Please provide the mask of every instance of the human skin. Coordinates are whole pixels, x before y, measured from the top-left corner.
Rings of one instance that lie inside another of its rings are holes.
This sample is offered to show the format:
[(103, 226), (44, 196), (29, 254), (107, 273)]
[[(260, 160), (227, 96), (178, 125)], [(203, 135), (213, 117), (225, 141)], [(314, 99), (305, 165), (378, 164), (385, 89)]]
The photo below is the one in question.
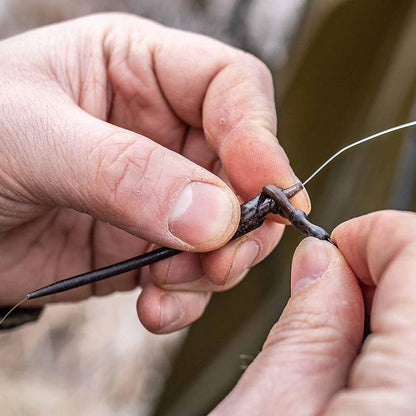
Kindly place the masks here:
[[(416, 215), (412, 213), (385, 211), (370, 214), (344, 223), (335, 229), (332, 236), (340, 250), (330, 244), (311, 238), (304, 240), (295, 252), (292, 265), (292, 295), (282, 315), (269, 334), (262, 351), (248, 368), (235, 388), (210, 415), (295, 415), (299, 416), (390, 415), (410, 416), (416, 414), (416, 398), (414, 392), (416, 381), (416, 331), (415, 327), (416, 305)], [(370, 314), (372, 332), (362, 344), (364, 309)]]
[[(28, 292), (65, 277), (97, 268), (146, 252), (158, 245), (173, 247), (189, 252), (124, 276), (31, 302), (32, 306), (55, 301), (70, 301), (143, 286), (137, 305), (139, 318), (148, 329), (155, 332), (171, 332), (189, 324), (201, 315), (212, 292), (229, 289), (240, 281), (251, 267), (269, 254), (281, 237), (283, 225), (271, 220), (246, 237), (225, 245), (238, 227), (239, 203), (257, 194), (265, 183), (286, 187), (298, 182), (276, 137), (276, 120), (272, 78), (266, 67), (255, 57), (206, 37), (171, 29), (131, 15), (102, 14), (43, 28), (0, 42), (0, 306), (13, 305)], [(309, 201), (305, 191), (292, 200), (301, 209), (309, 211)]]
[[(278, 242), (284, 226), (270, 221), (244, 239), (223, 246), (236, 230), (239, 217), (238, 199), (247, 200), (269, 182), (286, 188), (297, 181), (277, 140), (271, 75), (257, 59), (208, 38), (169, 29), (129, 15), (100, 15), (46, 28), (0, 42), (0, 254), (0, 305), (11, 305), (28, 291), (63, 277), (98, 267), (149, 250), (155, 243), (190, 251), (145, 270), (46, 299), (45, 301), (80, 300), (90, 296), (144, 286), (138, 302), (138, 317), (153, 332), (170, 332), (190, 323), (202, 314), (211, 292), (230, 288), (240, 280), (248, 268), (266, 256)], [(412, 415), (416, 413), (416, 402), (413, 391), (416, 380), (416, 332), (414, 328), (416, 281), (416, 217), (411, 213), (382, 212), (345, 222), (332, 233), (339, 248), (315, 239), (306, 239), (295, 252), (292, 270), (292, 297), (259, 354), (229, 396), (214, 410), (213, 415)], [(365, 306), (371, 315), (372, 333), (361, 346)], [(301, 209), (310, 209), (305, 192), (294, 200)]]

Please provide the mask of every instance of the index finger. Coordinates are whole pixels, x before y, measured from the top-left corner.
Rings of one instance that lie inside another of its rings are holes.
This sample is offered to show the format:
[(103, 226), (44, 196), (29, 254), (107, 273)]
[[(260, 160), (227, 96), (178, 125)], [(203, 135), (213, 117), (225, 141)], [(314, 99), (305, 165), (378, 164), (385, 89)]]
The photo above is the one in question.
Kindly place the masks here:
[[(203, 128), (206, 139), (220, 159), (233, 187), (244, 200), (260, 192), (264, 184), (270, 183), (283, 187), (291, 186), (298, 181), (290, 166), (288, 158), (276, 138), (277, 126), (273, 82), (270, 72), (262, 62), (253, 56), (206, 37), (169, 29), (154, 52), (154, 65), (160, 87), (174, 112), (189, 125)], [(309, 200), (305, 191), (293, 200), (302, 210), (309, 211)]]

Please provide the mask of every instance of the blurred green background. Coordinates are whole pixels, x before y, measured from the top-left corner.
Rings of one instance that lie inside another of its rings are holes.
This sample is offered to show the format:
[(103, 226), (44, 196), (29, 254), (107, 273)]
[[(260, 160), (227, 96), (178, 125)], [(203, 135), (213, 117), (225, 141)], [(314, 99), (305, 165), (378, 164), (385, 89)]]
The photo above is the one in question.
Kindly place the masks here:
[[(305, 180), (317, 167), (342, 146), (372, 133), (411, 120), (415, 94), (416, 56), (416, 4), (411, 1), (382, 0), (378, 1), (357, 0), (353, 1), (310, 1), (286, 65), (275, 73), (279, 121), (278, 138), (286, 150), (298, 177)], [(278, 318), (289, 296), (291, 255), (302, 236), (288, 229), (278, 247), (268, 259), (252, 270), (247, 278), (236, 288), (228, 292), (215, 295), (203, 317), (193, 325), (178, 357), (156, 414), (160, 416), (204, 415), (224, 397), (241, 375), (240, 365), (248, 360), (240, 358), (240, 354), (247, 354), (254, 357), (260, 350), (270, 328)], [(388, 208), (414, 209), (413, 189), (416, 167), (414, 144), (415, 131), (406, 131), (355, 149), (337, 160), (314, 179), (307, 187), (312, 203), (311, 220), (330, 230), (345, 220), (371, 211)]]

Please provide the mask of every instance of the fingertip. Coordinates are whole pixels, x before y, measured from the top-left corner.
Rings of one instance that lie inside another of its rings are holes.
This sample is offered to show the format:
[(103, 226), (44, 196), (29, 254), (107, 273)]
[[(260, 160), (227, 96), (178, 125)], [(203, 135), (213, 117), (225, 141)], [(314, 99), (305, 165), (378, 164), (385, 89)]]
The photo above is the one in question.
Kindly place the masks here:
[(327, 271), (330, 261), (329, 243), (312, 237), (309, 237), (301, 241), (296, 250), (293, 257), (291, 279), (292, 295), (301, 289), (321, 278)]
[(229, 289), (239, 282), (248, 272), (251, 267), (256, 263), (261, 249), (258, 241), (251, 238), (242, 238), (214, 252), (204, 254), (202, 258), (203, 265), (207, 278), (216, 286), (221, 290)]
[(152, 285), (147, 285), (139, 297), (137, 303), (137, 311), (139, 319), (145, 328), (154, 333), (163, 333), (170, 332), (178, 328), (178, 324), (183, 318), (185, 313), (183, 305), (177, 293), (168, 291), (162, 290)]
[(211, 293), (207, 292), (193, 292), (166, 290), (158, 288), (152, 284), (148, 284), (143, 290), (137, 302), (137, 310), (138, 316), (143, 326), (151, 332), (159, 334), (168, 333), (178, 330), (188, 325), (200, 317), (204, 311), (209, 301)]
[[(327, 310), (335, 310), (344, 316), (345, 331), (350, 331), (354, 343), (360, 342), (359, 336), (362, 332), (364, 308), (363, 297), (358, 281), (341, 252), (333, 245), (327, 241), (319, 240), (313, 237), (308, 237), (301, 242), (297, 248), (294, 255), (292, 265), (291, 281), (293, 300), (292, 308), (315, 309)], [(329, 314), (327, 319), (333, 319)]]
[(333, 275), (339, 273), (353, 275), (349, 267), (340, 250), (334, 245), (327, 241), (318, 239), (314, 237), (307, 237), (299, 244), (295, 251), (292, 262), (291, 284), (292, 294), (327, 275)]
[(161, 316), (161, 309), (160, 300), (159, 296), (154, 296), (153, 294), (152, 285), (147, 285), (139, 296), (136, 305), (138, 317), (140, 321), (146, 329), (150, 331), (155, 333), (159, 330), (160, 326)]
[(231, 190), (227, 186), (222, 187), (202, 182), (191, 182), (183, 189), (177, 198), (170, 215), (169, 222), (169, 231), (176, 237), (196, 251), (211, 251), (221, 246), (232, 237), (238, 226), (240, 212), (239, 205), (237, 198)]
[(375, 228), (375, 222), (378, 219), (383, 218), (383, 229), (390, 223), (384, 220), (384, 214), (389, 211), (381, 211), (379, 212), (371, 213), (351, 219), (342, 223), (335, 227), (331, 234), (331, 237), (336, 244), (341, 248), (346, 248), (352, 244), (356, 247), (359, 244), (361, 244), (367, 240), (366, 236), (371, 229)]
[(331, 233), (331, 240), (335, 242), (338, 246), (342, 246), (343, 241), (345, 240), (344, 236), (346, 232), (348, 229), (348, 221), (347, 221), (336, 226)]
[(281, 238), (285, 228), (281, 225), (267, 219), (261, 227), (215, 251), (208, 253), (204, 253), (201, 257), (202, 262), (205, 273), (208, 279), (221, 290), (227, 289), (233, 286), (236, 282), (240, 281), (239, 277), (243, 274), (245, 270), (254, 266), (268, 256), (276, 246)]

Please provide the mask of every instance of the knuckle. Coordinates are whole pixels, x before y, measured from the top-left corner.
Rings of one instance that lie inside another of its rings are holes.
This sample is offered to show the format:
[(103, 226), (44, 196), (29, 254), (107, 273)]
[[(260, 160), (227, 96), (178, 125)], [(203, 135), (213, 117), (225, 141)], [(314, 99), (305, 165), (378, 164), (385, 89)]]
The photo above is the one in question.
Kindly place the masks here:
[(381, 386), (388, 386), (392, 388), (400, 388), (404, 386), (414, 384), (416, 377), (415, 353), (409, 345), (414, 345), (414, 338), (408, 338), (409, 343), (404, 343), (402, 337), (398, 335), (394, 336), (390, 334), (378, 334), (374, 333), (367, 338), (363, 348), (362, 354), (358, 358), (352, 368), (350, 378), (350, 383), (355, 387), (372, 387), (375, 383)]
[(406, 223), (410, 227), (416, 229), (416, 214), (411, 212), (402, 212), (391, 210), (384, 210), (372, 214), (372, 226), (377, 230), (382, 233), (386, 234), (386, 232), (393, 232), (397, 227), (397, 222), (402, 222)]
[[(416, 240), (414, 236), (416, 232), (416, 216), (414, 213), (404, 212), (400, 212), (389, 210), (373, 213), (369, 225), (371, 231), (368, 242), (369, 252), (377, 255), (373, 251), (379, 250), (380, 242), (381, 241), (385, 240), (386, 236), (389, 236), (390, 247), (394, 248), (390, 252), (390, 256), (385, 256), (383, 263), (388, 264), (392, 259), (396, 258), (406, 250), (414, 251)], [(407, 233), (403, 233), (403, 226), (409, 231)]]
[(246, 59), (257, 69), (265, 74), (271, 74), (271, 72), (268, 67), (263, 60), (250, 53), (245, 52)]
[(223, 71), (233, 73), (233, 79), (229, 86), (230, 90), (237, 85), (248, 82), (252, 83), (255, 78), (269, 91), (273, 91), (273, 77), (271, 72), (267, 66), (263, 61), (251, 54), (243, 51), (238, 51), (234, 57), (223, 69)]
[(273, 82), (272, 74), (270, 70), (266, 64), (262, 60), (250, 53), (245, 52), (241, 52), (241, 60), (245, 67), (252, 71), (254, 71), (259, 74), (260, 78), (266, 79), (269, 82)]
[(146, 142), (122, 133), (112, 133), (96, 147), (90, 155), (93, 162), (89, 164), (92, 170), (90, 187), (107, 202), (111, 202), (115, 203), (120, 198), (131, 195), (131, 193), (141, 193), (146, 183), (155, 172), (148, 172), (153, 169), (151, 161), (157, 151), (155, 146), (151, 146)]

